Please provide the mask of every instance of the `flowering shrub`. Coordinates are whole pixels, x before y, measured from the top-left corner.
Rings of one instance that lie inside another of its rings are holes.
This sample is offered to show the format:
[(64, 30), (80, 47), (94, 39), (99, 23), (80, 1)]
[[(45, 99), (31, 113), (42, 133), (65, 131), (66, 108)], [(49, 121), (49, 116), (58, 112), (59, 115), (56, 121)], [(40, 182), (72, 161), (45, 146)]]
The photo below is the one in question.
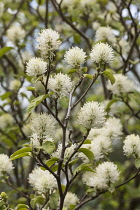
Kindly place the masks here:
[(140, 205), (136, 195), (139, 193), (140, 151), (139, 123), (140, 115), (138, 100), (140, 96), (138, 83), (140, 79), (138, 70), (139, 64), (139, 48), (138, 5), (137, 1), (97, 0), (50, 0), (32, 1), (6, 0), (0, 3), (0, 25), (1, 29), (0, 38), (0, 60), (1, 64), (0, 69), (0, 146), (0, 209), (6, 210), (66, 210), (119, 209), (132, 209), (132, 205), (139, 209)]

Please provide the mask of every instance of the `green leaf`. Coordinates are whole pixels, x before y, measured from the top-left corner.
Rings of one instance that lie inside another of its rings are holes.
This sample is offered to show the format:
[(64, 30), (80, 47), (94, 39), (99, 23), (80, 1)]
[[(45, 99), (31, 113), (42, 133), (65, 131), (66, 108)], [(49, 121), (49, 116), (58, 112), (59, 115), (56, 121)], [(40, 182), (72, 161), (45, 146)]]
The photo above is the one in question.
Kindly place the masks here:
[(58, 164), (52, 167), (51, 168), (52, 171), (55, 172), (58, 170)]
[(135, 159), (135, 165), (137, 169), (140, 168), (140, 159)]
[(88, 69), (86, 68), (88, 67), (85, 67), (81, 68), (81, 72), (82, 71), (86, 73)]
[(78, 71), (76, 69), (72, 69), (67, 73), (70, 74)]
[(76, 160), (73, 160), (70, 162), (69, 163), (70, 166), (74, 165), (78, 160), (79, 159), (74, 159)]
[(26, 148), (22, 148), (13, 153), (10, 157), (10, 158), (14, 158), (13, 157), (18, 155), (22, 153), (29, 152), (31, 152), (31, 148), (29, 147), (24, 147)]
[(0, 49), (0, 57), (1, 57), (6, 54), (6, 53), (12, 49), (14, 48), (12, 47), (2, 47), (4, 48)]
[(50, 94), (45, 94), (47, 95), (42, 95), (32, 100), (30, 104), (27, 109), (29, 115), (31, 113), (33, 109), (45, 99), (50, 96), (48, 95)]
[(93, 75), (88, 74), (84, 74), (84, 77), (91, 79), (93, 79)]
[(106, 70), (102, 73), (102, 74), (107, 77), (110, 81), (112, 85), (115, 83), (115, 78), (111, 72), (112, 71)]
[(52, 157), (54, 158), (52, 158), (45, 163), (46, 165), (50, 167), (60, 159), (58, 158)]
[(51, 209), (57, 209), (57, 207), (59, 199), (59, 194), (56, 192), (52, 194), (51, 193), (50, 200), (49, 204)]
[(24, 152), (26, 153), (22, 153), (11, 158), (9, 159), (12, 160), (19, 159), (19, 158), (27, 156), (31, 156), (31, 152)]
[(35, 91), (35, 87), (27, 87), (27, 90), (30, 91)]
[(107, 105), (106, 109), (105, 110), (105, 111), (109, 111), (110, 108), (112, 104), (118, 101), (117, 99), (112, 99)]
[(12, 92), (9, 91), (0, 96), (1, 99), (4, 100), (8, 98), (8, 97), (12, 95)]
[(36, 204), (40, 204), (43, 205), (44, 203), (44, 198), (41, 197), (43, 196), (37, 196), (33, 198), (30, 203), (32, 208), (35, 209), (36, 205)]
[(93, 162), (94, 158), (94, 155), (89, 149), (85, 148), (81, 148), (77, 151), (79, 151), (85, 154), (90, 161), (91, 162)]
[(24, 204), (18, 204), (15, 209), (18, 210), (28, 210), (29, 208), (30, 207)]
[(88, 171), (95, 172), (89, 167), (93, 165), (89, 163), (85, 163), (83, 164), (82, 164), (75, 169), (74, 174), (74, 175), (79, 172), (82, 171)]
[(55, 149), (55, 144), (53, 142), (47, 141), (48, 142), (43, 143), (41, 147), (46, 153), (51, 154), (52, 154)]
[(86, 139), (83, 144), (91, 144), (91, 140), (87, 139)]

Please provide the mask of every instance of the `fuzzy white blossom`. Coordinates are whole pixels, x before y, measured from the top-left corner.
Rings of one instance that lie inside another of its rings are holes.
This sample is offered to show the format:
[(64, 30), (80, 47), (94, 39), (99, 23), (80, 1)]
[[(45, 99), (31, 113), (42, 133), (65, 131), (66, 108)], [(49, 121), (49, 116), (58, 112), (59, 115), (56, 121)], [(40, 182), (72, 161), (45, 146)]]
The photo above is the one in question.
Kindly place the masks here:
[[(68, 146), (65, 151), (64, 158), (64, 159), (66, 162), (75, 150), (77, 146), (75, 145), (77, 144), (73, 144), (69, 146)], [(53, 152), (51, 156), (54, 157), (60, 158), (61, 156), (62, 148), (62, 144), (61, 142), (58, 146), (57, 150), (54, 152)], [(76, 156), (75, 154), (73, 157), (73, 160)]]
[(83, 51), (84, 50), (78, 47), (73, 47), (67, 51), (66, 52), (64, 56), (64, 58), (67, 64), (72, 68), (80, 67), (84, 62), (85, 64), (86, 53)]
[(47, 71), (47, 63), (40, 58), (31, 58), (27, 63), (26, 69), (26, 73), (30, 76), (39, 76), (43, 74)]
[(112, 85), (109, 81), (107, 87), (107, 88), (112, 91), (113, 94), (120, 95), (123, 93), (128, 93), (133, 91), (134, 89), (134, 85), (132, 81), (128, 79), (125, 75), (120, 74), (116, 74), (114, 75), (115, 79), (115, 83)]
[(103, 62), (105, 63), (109, 63), (113, 60), (114, 56), (113, 50), (111, 46), (106, 43), (107, 44), (103, 43), (97, 43), (93, 48), (91, 51), (90, 56), (92, 61), (98, 63)]
[(20, 80), (15, 79), (11, 81), (10, 84), (10, 89), (14, 91), (18, 90), (20, 88), (21, 84)]
[(15, 45), (18, 41), (19, 43), (23, 38), (24, 40), (25, 34), (26, 36), (25, 30), (21, 28), (22, 27), (18, 25), (14, 25), (10, 27), (7, 31), (7, 35), (8, 39), (14, 43)]
[(1, 177), (5, 174), (3, 173), (8, 173), (9, 175), (12, 171), (14, 167), (11, 160), (10, 160), (8, 156), (4, 154), (0, 154), (0, 177)]
[(12, 116), (9, 114), (7, 113), (0, 116), (0, 129), (4, 129), (7, 128), (13, 124), (14, 120)]
[(105, 136), (105, 138), (102, 134), (102, 136), (96, 137), (91, 143), (91, 150), (94, 155), (96, 161), (97, 159), (97, 161), (103, 158), (109, 154), (111, 151), (112, 153), (112, 143), (110, 139)]
[(57, 188), (57, 184), (56, 180), (50, 172), (46, 170), (45, 171), (40, 168), (36, 168), (32, 171), (33, 172), (29, 174), (29, 183), (33, 186), (34, 190), (35, 190), (40, 194), (44, 194), (48, 192), (53, 189)]
[(123, 150), (126, 156), (130, 156), (131, 155), (135, 157), (136, 158), (140, 158), (140, 137), (138, 135), (132, 134), (130, 135), (129, 135), (125, 138), (124, 143)]
[(99, 27), (96, 32), (95, 37), (95, 41), (108, 41), (114, 44), (116, 41), (116, 39), (113, 33), (113, 32), (112, 28), (108, 27)]
[(32, 133), (36, 133), (37, 134), (39, 138), (47, 139), (52, 138), (55, 136), (55, 131), (56, 129), (55, 124), (56, 126), (56, 121), (51, 115), (44, 113), (40, 113), (42, 114), (35, 114), (32, 118), (30, 124), (31, 122), (31, 127)]
[(70, 77), (64, 74), (60, 73), (56, 74), (55, 75), (50, 77), (48, 83), (48, 89), (54, 92), (55, 93), (55, 97), (59, 97), (59, 98), (69, 95), (69, 94), (71, 91), (73, 86), (73, 82), (71, 81)]
[(78, 123), (82, 125), (86, 128), (88, 129), (93, 128), (97, 128), (102, 127), (105, 120), (105, 114), (106, 114), (104, 109), (103, 106), (102, 106), (97, 102), (91, 101), (93, 102), (88, 102), (84, 104), (84, 105), (80, 110), (78, 116)]
[(95, 173), (91, 172), (87, 172), (84, 174), (82, 179), (85, 184), (91, 187), (94, 187), (96, 191), (97, 190), (105, 190), (110, 188), (110, 186), (119, 180), (119, 177), (120, 173), (117, 167), (118, 166), (111, 162), (104, 162), (100, 164), (96, 167)]
[(79, 200), (76, 194), (71, 192), (68, 192), (66, 195), (64, 202), (64, 207), (68, 208), (69, 209), (71, 205), (76, 205), (77, 204)]
[(50, 55), (50, 58), (53, 54), (55, 50), (56, 51), (59, 47), (61, 43), (60, 38), (60, 37), (59, 33), (51, 29), (46, 29), (42, 30), (39, 34), (39, 37), (36, 38), (36, 40), (38, 43), (37, 47), (40, 51), (43, 57), (44, 56), (49, 57)]

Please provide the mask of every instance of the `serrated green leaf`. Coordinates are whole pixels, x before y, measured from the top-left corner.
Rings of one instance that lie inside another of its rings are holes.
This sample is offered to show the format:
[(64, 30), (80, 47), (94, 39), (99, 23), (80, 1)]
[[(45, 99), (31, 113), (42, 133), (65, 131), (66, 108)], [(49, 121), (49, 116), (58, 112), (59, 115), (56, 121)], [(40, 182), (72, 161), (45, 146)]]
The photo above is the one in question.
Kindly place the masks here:
[(12, 160), (18, 159), (22, 157), (29, 156), (31, 157), (31, 152), (24, 152), (26, 153), (22, 153), (11, 158), (9, 159)]
[(31, 113), (33, 109), (45, 99), (50, 96), (48, 95), (50, 94), (45, 94), (47, 95), (42, 95), (32, 100), (30, 104), (27, 109), (29, 115)]
[(51, 209), (57, 209), (58, 202), (59, 200), (59, 196), (58, 192), (51, 194), (50, 199), (49, 205)]
[(93, 79), (93, 75), (88, 74), (84, 74), (84, 77), (91, 79)]
[(11, 158), (12, 158), (20, 154), (27, 152), (31, 152), (31, 148), (29, 147), (24, 147), (26, 148), (22, 148), (13, 153), (10, 157)]
[(140, 159), (135, 159), (135, 165), (137, 169), (140, 168)]
[(1, 99), (4, 100), (8, 98), (8, 97), (12, 95), (12, 92), (9, 91), (0, 96)]
[(93, 165), (89, 163), (85, 163), (83, 164), (82, 164), (75, 169), (74, 174), (74, 175), (79, 172), (82, 171), (89, 171), (94, 172), (92, 168), (89, 168)]
[(76, 69), (72, 69), (67, 73), (70, 74), (78, 71)]
[(115, 83), (115, 78), (111, 72), (112, 71), (106, 70), (102, 73), (102, 74), (107, 77), (110, 81), (112, 85)]
[(0, 57), (1, 57), (6, 54), (6, 53), (12, 49), (14, 48), (12, 47), (2, 47), (4, 48), (0, 49)]
[(81, 148), (77, 151), (79, 151), (85, 154), (91, 163), (92, 162), (93, 162), (94, 159), (94, 155), (89, 149), (85, 148)]
[(38, 197), (34, 197), (31, 201), (30, 203), (32, 208), (35, 209), (36, 205), (36, 204), (40, 204), (43, 205), (44, 203), (44, 198), (41, 197), (43, 196), (36, 196)]
[(27, 90), (30, 91), (35, 91), (35, 87), (27, 87)]
[(30, 207), (24, 204), (18, 204), (15, 209), (18, 210), (28, 210), (29, 208)]
[(51, 154), (52, 154), (55, 149), (55, 144), (56, 143), (52, 142), (46, 141), (48, 142), (43, 143), (41, 147), (46, 153)]

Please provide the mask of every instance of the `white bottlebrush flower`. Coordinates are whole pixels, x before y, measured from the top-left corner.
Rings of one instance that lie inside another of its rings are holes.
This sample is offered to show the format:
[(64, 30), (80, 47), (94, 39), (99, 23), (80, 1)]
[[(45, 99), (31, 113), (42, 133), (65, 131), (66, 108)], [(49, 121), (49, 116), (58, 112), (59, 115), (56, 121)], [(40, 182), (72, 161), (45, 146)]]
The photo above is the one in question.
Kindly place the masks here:
[(95, 37), (95, 41), (108, 41), (114, 44), (116, 41), (116, 39), (111, 28), (109, 27), (99, 27), (96, 32)]
[(18, 90), (20, 88), (21, 84), (20, 80), (15, 79), (11, 81), (10, 84), (10, 89), (14, 91)]
[(43, 74), (47, 71), (47, 63), (40, 58), (34, 58), (30, 59), (27, 63), (26, 69), (26, 73), (30, 76), (39, 76)]
[(7, 31), (7, 36), (10, 41), (11, 41), (15, 44), (23, 39), (24, 39), (25, 35), (26, 34), (24, 29), (20, 28), (22, 27), (18, 25), (14, 25), (10, 27)]
[(0, 116), (0, 129), (4, 129), (9, 127), (10, 126), (14, 123), (14, 119), (13, 118), (10, 114), (7, 113)]
[[(75, 145), (77, 144), (74, 144), (70, 145), (70, 146), (66, 148), (64, 156), (64, 161), (67, 161), (71, 155), (75, 150), (77, 146)], [(54, 157), (60, 158), (61, 156), (62, 149), (62, 145), (61, 142), (58, 146), (57, 150), (53, 153), (52, 154), (51, 156)], [(75, 156), (75, 154), (73, 158), (77, 157)]]
[(96, 161), (97, 159), (97, 161), (103, 158), (111, 152), (112, 152), (112, 143), (110, 139), (105, 136), (102, 135), (101, 137), (101, 135), (97, 137), (91, 142), (91, 150), (94, 155)]
[(75, 68), (79, 67), (85, 62), (86, 54), (83, 50), (84, 49), (80, 49), (79, 47), (72, 47), (72, 48), (68, 50), (64, 56), (64, 58), (66, 62), (71, 68)]
[(52, 56), (54, 51), (56, 51), (59, 47), (61, 43), (60, 38), (60, 37), (59, 33), (51, 29), (45, 29), (43, 30), (39, 33), (39, 37), (36, 38), (36, 40), (38, 43), (37, 47), (40, 51), (43, 57), (44, 56), (50, 57)]
[(8, 156), (4, 154), (0, 154), (0, 177), (1, 177), (5, 174), (3, 173), (7, 173), (10, 174), (14, 167), (13, 168), (12, 160), (11, 162)]
[(101, 132), (105, 134), (104, 135), (108, 137), (112, 140), (114, 140), (119, 139), (122, 134), (122, 125), (120, 121), (121, 120), (114, 117), (111, 118), (111, 117), (107, 119), (103, 128), (103, 132), (101, 130)]
[(36, 168), (32, 171), (33, 172), (29, 174), (29, 183), (33, 186), (34, 190), (38, 192), (40, 194), (45, 194), (51, 190), (57, 188), (57, 184), (56, 180), (50, 172), (46, 170), (45, 171), (40, 168)]
[(66, 195), (64, 202), (64, 207), (69, 208), (71, 204), (72, 205), (76, 205), (77, 204), (79, 200), (76, 194), (71, 192), (68, 192)]
[(134, 85), (132, 81), (128, 79), (125, 75), (120, 74), (116, 74), (114, 75), (115, 79), (115, 83), (112, 85), (109, 81), (107, 87), (107, 88), (112, 91), (113, 94), (120, 95), (123, 93), (128, 93), (133, 91), (134, 89)]
[(123, 150), (126, 156), (130, 156), (131, 155), (135, 157), (136, 158), (140, 158), (140, 137), (138, 135), (132, 134), (130, 135), (128, 135), (125, 139), (124, 143)]
[(31, 122), (31, 127), (32, 133), (36, 133), (37, 134), (39, 138), (47, 139), (52, 138), (55, 136), (55, 131), (56, 129), (55, 124), (56, 126), (56, 121), (51, 115), (44, 113), (40, 113), (42, 114), (35, 114), (32, 118), (30, 124)]
[(55, 75), (50, 77), (48, 83), (48, 89), (49, 89), (55, 93), (55, 97), (59, 97), (60, 98), (68, 95), (71, 91), (73, 86), (73, 82), (71, 81), (70, 77), (64, 74), (60, 73), (56, 74)]
[(93, 128), (97, 128), (102, 127), (103, 124), (105, 120), (105, 113), (106, 115), (104, 108), (97, 102), (91, 101), (93, 102), (88, 102), (84, 104), (84, 105), (79, 112), (78, 117), (78, 123), (84, 126), (84, 127), (88, 129)]
[(107, 44), (103, 43), (97, 43), (93, 48), (90, 54), (91, 59), (93, 62), (100, 63), (100, 62), (109, 63), (113, 60), (114, 56), (113, 50), (111, 46), (106, 43)]
[(104, 162), (100, 164), (96, 167), (95, 173), (90, 172), (86, 172), (83, 176), (83, 179), (82, 179), (85, 184), (91, 187), (94, 187), (96, 191), (97, 190), (104, 190), (109, 189), (110, 185), (113, 184), (119, 180), (119, 177), (120, 173), (117, 167), (114, 163), (110, 162)]

